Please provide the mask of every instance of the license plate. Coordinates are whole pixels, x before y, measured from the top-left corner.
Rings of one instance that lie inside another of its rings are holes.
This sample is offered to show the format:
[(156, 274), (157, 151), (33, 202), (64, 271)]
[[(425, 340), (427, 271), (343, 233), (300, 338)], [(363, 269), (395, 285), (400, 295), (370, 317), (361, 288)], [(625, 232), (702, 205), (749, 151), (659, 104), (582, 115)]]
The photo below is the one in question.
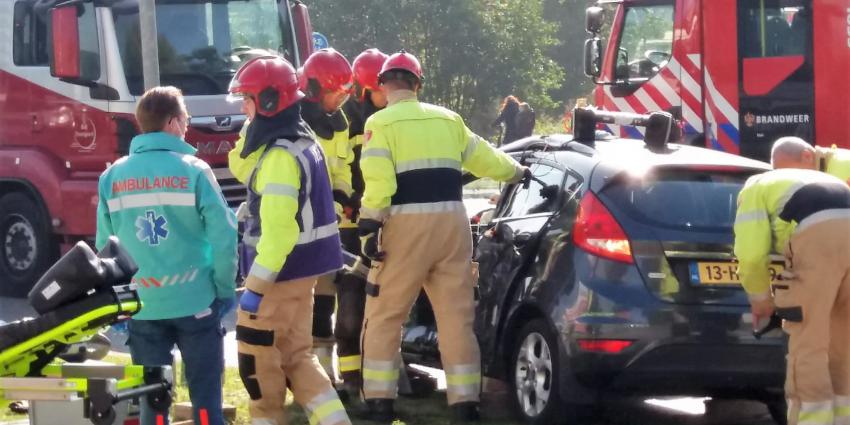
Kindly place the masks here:
[[(737, 263), (727, 262), (693, 262), (690, 267), (691, 281), (703, 285), (741, 285), (740, 279), (737, 273)], [(784, 270), (784, 265), (780, 264), (771, 264), (770, 271), (771, 281), (774, 281), (779, 274)]]

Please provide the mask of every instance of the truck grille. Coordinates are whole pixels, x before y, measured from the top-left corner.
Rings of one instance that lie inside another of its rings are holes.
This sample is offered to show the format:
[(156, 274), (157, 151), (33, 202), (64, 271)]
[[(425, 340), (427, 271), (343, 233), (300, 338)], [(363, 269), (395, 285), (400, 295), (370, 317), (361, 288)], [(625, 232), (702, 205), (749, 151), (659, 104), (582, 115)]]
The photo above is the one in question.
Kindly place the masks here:
[(235, 178), (228, 168), (214, 168), (213, 172), (221, 188), (227, 203), (229, 207), (236, 209), (246, 198), (246, 187)]

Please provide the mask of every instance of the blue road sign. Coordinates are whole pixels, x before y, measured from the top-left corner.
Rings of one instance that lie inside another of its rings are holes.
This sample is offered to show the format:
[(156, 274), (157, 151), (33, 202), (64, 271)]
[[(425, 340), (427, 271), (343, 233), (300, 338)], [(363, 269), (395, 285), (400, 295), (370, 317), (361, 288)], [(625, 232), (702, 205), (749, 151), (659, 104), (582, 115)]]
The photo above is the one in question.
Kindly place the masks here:
[(313, 32), (312, 37), (314, 46), (314, 50), (318, 50), (330, 47), (327, 37), (322, 34), (318, 32)]

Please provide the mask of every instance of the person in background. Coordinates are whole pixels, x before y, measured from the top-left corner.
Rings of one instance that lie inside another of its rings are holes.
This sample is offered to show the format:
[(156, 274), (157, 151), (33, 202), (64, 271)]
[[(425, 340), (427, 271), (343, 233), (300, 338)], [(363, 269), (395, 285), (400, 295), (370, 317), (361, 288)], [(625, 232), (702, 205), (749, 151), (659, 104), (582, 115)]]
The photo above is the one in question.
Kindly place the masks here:
[[(195, 424), (223, 425), (221, 380), (224, 367), (222, 318), (234, 305), (235, 293), (237, 232), (235, 216), (226, 203), (210, 166), (194, 156), (196, 150), (183, 140), (188, 126), (189, 117), (180, 90), (174, 87), (157, 87), (149, 90), (141, 97), (136, 109), (136, 118), (143, 133), (132, 140), (128, 156), (121, 158), (100, 176), (96, 242), (97, 249), (103, 248), (110, 236), (117, 236), (140, 267), (134, 278), (144, 308), (129, 321), (129, 345), (133, 363), (148, 366), (173, 365), (172, 348), (177, 345), (184, 363)], [(158, 415), (167, 423), (167, 412), (154, 412), (146, 402), (141, 402), (141, 421), (143, 425), (159, 424)]]
[(536, 122), (535, 112), (528, 103), (522, 102), (515, 96), (511, 95), (505, 98), (502, 103), (499, 110), (499, 115), (492, 125), (497, 126), (503, 125), (503, 136), (499, 146), (503, 145), (525, 137), (531, 136)]
[(499, 109), (499, 115), (493, 123), (493, 127), (502, 126), (502, 137), (499, 146), (504, 145), (519, 139), (516, 124), (516, 118), (519, 111), (520, 102), (515, 96), (511, 95), (505, 97)]

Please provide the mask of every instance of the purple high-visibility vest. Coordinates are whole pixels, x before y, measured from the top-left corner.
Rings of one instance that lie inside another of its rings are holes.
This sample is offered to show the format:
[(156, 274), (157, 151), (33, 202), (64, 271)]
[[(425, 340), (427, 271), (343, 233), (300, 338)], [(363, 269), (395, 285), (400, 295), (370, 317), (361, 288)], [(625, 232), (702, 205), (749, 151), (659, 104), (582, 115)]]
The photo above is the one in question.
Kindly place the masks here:
[(243, 242), (247, 249), (251, 263), (256, 254), (255, 247), (261, 236), (260, 205), (263, 197), (253, 189), (254, 181), (266, 155), (273, 149), (285, 149), (295, 157), (300, 169), (300, 187), (298, 195), (298, 210), (296, 217), (300, 232), (298, 240), (275, 281), (280, 282), (329, 273), (342, 268), (342, 254), (337, 221), (329, 175), (321, 149), (318, 143), (310, 139), (303, 138), (294, 142), (281, 138), (268, 147), (258, 161), (248, 183), (247, 202), (250, 214), (245, 223)]

